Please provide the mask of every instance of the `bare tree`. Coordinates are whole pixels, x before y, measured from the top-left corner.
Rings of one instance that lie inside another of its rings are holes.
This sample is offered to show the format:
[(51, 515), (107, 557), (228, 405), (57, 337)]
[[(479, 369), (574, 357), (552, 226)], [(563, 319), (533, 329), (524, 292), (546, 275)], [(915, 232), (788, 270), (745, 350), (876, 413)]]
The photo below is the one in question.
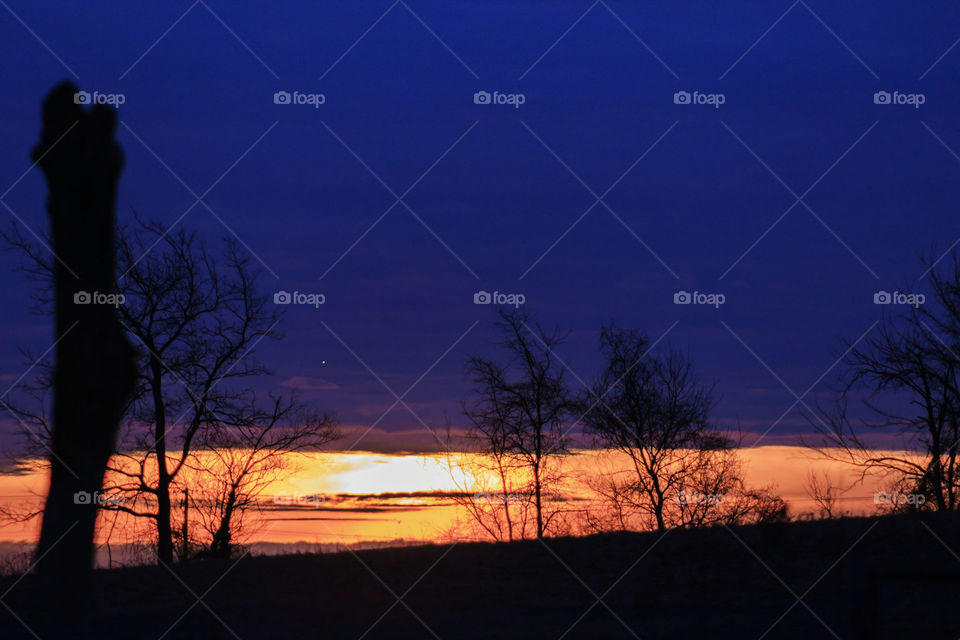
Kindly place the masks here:
[(254, 393), (248, 381), (271, 373), (251, 353), (264, 338), (278, 339), (279, 314), (255, 291), (257, 273), (236, 243), (226, 240), (222, 257), (217, 260), (193, 234), (181, 229), (169, 234), (163, 225), (139, 220), (120, 234), (118, 260), (126, 302), (121, 308), (121, 321), (134, 340), (143, 367), (120, 447), (110, 467), (113, 484), (104, 488), (125, 494), (129, 500), (107, 507), (152, 520), (156, 525), (159, 560), (172, 563), (178, 532), (174, 524), (174, 496), (184, 492), (175, 482), (207, 430), (250, 427), (252, 420), (271, 420), (271, 413), (250, 408)]
[(314, 451), (340, 437), (334, 418), (326, 414), (309, 413), (304, 406), (292, 397), (272, 397), (267, 409), (260, 409), (254, 401), (246, 407), (242, 416), (232, 416), (229, 426), (221, 425), (205, 431), (201, 437), (202, 452), (194, 456), (190, 464), (198, 479), (191, 487), (191, 504), (199, 520), (199, 525), (206, 535), (204, 555), (225, 558), (230, 557), (239, 537), (245, 530), (245, 517), (250, 509), (257, 506), (259, 497), (267, 487), (295, 470), (292, 454)]
[[(960, 470), (958, 456), (960, 441), (960, 316), (960, 258), (954, 251), (945, 267), (939, 268), (933, 259), (925, 261), (932, 295), (929, 301), (914, 297), (912, 306), (903, 305), (900, 313), (885, 314), (876, 329), (861, 341), (846, 345), (842, 357), (844, 369), (838, 378), (833, 406), (820, 407), (806, 415), (822, 437), (821, 442), (806, 443), (826, 458), (846, 462), (860, 469), (862, 478), (869, 474), (886, 478), (894, 491), (907, 498), (891, 506), (906, 509), (957, 510), (960, 506)], [(878, 450), (871, 436), (877, 433), (892, 434), (899, 438), (903, 453), (892, 452), (890, 445)], [(849, 415), (850, 403), (857, 396), (870, 417), (855, 419)]]
[(510, 541), (528, 538), (535, 516), (528, 483), (524, 473), (526, 462), (512, 455), (506, 448), (506, 434), (501, 430), (471, 430), (466, 436), (463, 443), (455, 443), (452, 438), (449, 420), (447, 424), (446, 457), (448, 470), (457, 490), (450, 494), (452, 500), (465, 511), (469, 519), (467, 526), (497, 541)]
[[(476, 401), (463, 407), (470, 424), (471, 439), (479, 445), (479, 452), (488, 458), (496, 475), (502, 482), (498, 489), (509, 540), (517, 537), (516, 518), (509, 512), (515, 496), (528, 496), (533, 507), (536, 538), (543, 538), (560, 513), (547, 495), (559, 482), (557, 459), (567, 452), (567, 439), (563, 430), (564, 422), (570, 418), (574, 403), (564, 379), (564, 371), (553, 350), (563, 342), (563, 336), (556, 331), (547, 333), (523, 311), (501, 310), (496, 325), (503, 336), (500, 345), (508, 357), (500, 362), (475, 356), (468, 359), (466, 370), (474, 386)], [(514, 494), (510, 487), (511, 483), (521, 483), (522, 489)], [(526, 500), (521, 499), (517, 509), (522, 509)]]
[(843, 515), (839, 510), (839, 499), (845, 491), (839, 487), (829, 473), (818, 474), (814, 470), (810, 470), (807, 477), (806, 492), (814, 502), (818, 511), (817, 515), (822, 519), (832, 519)]
[[(117, 264), (124, 300), (117, 310), (122, 329), (133, 339), (139, 366), (133, 397), (123, 410), (125, 421), (114, 455), (110, 458), (105, 492), (123, 497), (98, 506), (152, 521), (156, 532), (158, 559), (172, 563), (178, 540), (182, 549), (186, 549), (178, 523), (180, 517), (177, 503), (187, 485), (177, 479), (190, 463), (195, 448), (214, 441), (212, 434), (234, 432), (245, 438), (263, 428), (281, 442), (279, 424), (292, 414), (293, 404), (272, 402), (264, 408), (256, 408), (253, 381), (269, 375), (271, 371), (252, 355), (262, 339), (279, 339), (279, 314), (256, 289), (257, 272), (235, 242), (225, 241), (222, 256), (214, 257), (194, 234), (182, 229), (169, 233), (163, 225), (138, 218), (118, 232)], [(40, 364), (38, 377), (22, 389), (37, 409), (17, 409), (27, 432), (41, 435), (33, 450), (46, 446), (42, 436), (49, 431), (43, 403), (50, 380), (48, 365)], [(27, 271), (42, 283), (53, 266), (30, 240), (10, 232), (6, 239), (28, 257)], [(36, 295), (39, 306), (50, 301), (42, 286)]]
[(649, 340), (638, 330), (616, 328), (611, 324), (601, 330), (600, 347), (607, 363), (583, 401), (586, 431), (595, 435), (599, 444), (626, 457), (627, 464), (606, 472), (589, 483), (607, 504), (614, 522), (621, 528), (657, 529), (755, 521), (783, 517), (786, 505), (767, 490), (749, 490), (744, 486), (740, 461), (733, 440), (710, 426), (709, 415), (714, 403), (713, 386), (701, 384), (685, 355), (675, 350), (657, 358), (649, 353)]

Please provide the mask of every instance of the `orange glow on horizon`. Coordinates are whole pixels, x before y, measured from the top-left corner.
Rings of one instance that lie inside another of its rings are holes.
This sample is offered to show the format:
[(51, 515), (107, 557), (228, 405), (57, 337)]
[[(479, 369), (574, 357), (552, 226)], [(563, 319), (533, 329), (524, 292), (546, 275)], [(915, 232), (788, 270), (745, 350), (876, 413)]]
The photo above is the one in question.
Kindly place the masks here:
[[(375, 497), (380, 495), (459, 491), (445, 454), (401, 455), (365, 452), (317, 452), (291, 456), (288, 476), (270, 484), (260, 497), (263, 510), (253, 510), (250, 541), (288, 544), (303, 541), (311, 543), (404, 540), (432, 541), (454, 537), (457, 519), (465, 516), (461, 508), (441, 496)], [(816, 509), (806, 490), (810, 470), (828, 474), (834, 484), (844, 487), (854, 485), (840, 500), (840, 510), (862, 515), (876, 511), (872, 495), (883, 488), (882, 478), (868, 478), (858, 485), (859, 472), (852, 467), (823, 459), (801, 447), (771, 446), (739, 449), (747, 485), (758, 488), (770, 486), (789, 504), (791, 516)], [(45, 472), (36, 471), (19, 475), (0, 475), (0, 500), (5, 507), (30, 503), (40, 505), (48, 481)], [(39, 531), (39, 517), (30, 522), (10, 524), (0, 528), (0, 542), (34, 541)], [(589, 471), (598, 465), (598, 451), (579, 451), (563, 460), (564, 472)], [(114, 533), (113, 542), (119, 544), (129, 541)], [(310, 503), (304, 496), (324, 496)], [(138, 518), (141, 529), (150, 522)], [(454, 466), (454, 473), (465, 473)]]

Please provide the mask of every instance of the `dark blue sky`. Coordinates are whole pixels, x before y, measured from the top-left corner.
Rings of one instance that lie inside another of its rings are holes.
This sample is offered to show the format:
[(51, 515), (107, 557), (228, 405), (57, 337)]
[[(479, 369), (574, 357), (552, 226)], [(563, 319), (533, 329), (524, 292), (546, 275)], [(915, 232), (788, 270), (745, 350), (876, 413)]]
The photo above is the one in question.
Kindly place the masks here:
[[(85, 90), (124, 94), (119, 137), (128, 158), (120, 185), (119, 216), (129, 220), (132, 211), (173, 224), (215, 182), (201, 203), (179, 222), (212, 240), (235, 233), (266, 266), (262, 288), (326, 294), (324, 307), (288, 307), (285, 340), (260, 352), (283, 379), (305, 387), (308, 398), (364, 429), (396, 400), (366, 367), (401, 395), (474, 324), (480, 321), (404, 399), (429, 426), (441, 425), (445, 411), (460, 425), (459, 402), (468, 390), (461, 371), (466, 353), (489, 349), (493, 309), (472, 304), (475, 290), (520, 292), (543, 322), (572, 331), (560, 357), (585, 381), (599, 366), (595, 348), (599, 325), (611, 318), (687, 349), (704, 376), (719, 380), (718, 419), (764, 433), (796, 399), (827, 372), (840, 337), (856, 338), (881, 316), (872, 296), (878, 290), (923, 291), (917, 254), (948, 248), (960, 235), (956, 206), (960, 181), (958, 108), (960, 11), (954, 3), (779, 3), (475, 2), (226, 3), (56, 3), (11, 1), (0, 12), (0, 111), (0, 194), (25, 172), (39, 129), (39, 102), (54, 82), (70, 77)], [(41, 352), (53, 341), (51, 321), (29, 313), (29, 288), (14, 270), (19, 258), (8, 253), (1, 257), (4, 342), (0, 354), (5, 389), (25, 368), (18, 346)], [(34, 169), (1, 198), (33, 230), (45, 228), (43, 175)], [(677, 290), (725, 294), (723, 307), (673, 304)], [(473, 103), (476, 91), (524, 94), (522, 107)], [(273, 104), (276, 91), (324, 94), (322, 106)], [(377, 425), (386, 430), (423, 429), (401, 405)], [(724, 95), (722, 106), (674, 104), (677, 91)], [(874, 104), (877, 91), (924, 95), (922, 106)], [(796, 408), (771, 431), (772, 437), (809, 430)]]

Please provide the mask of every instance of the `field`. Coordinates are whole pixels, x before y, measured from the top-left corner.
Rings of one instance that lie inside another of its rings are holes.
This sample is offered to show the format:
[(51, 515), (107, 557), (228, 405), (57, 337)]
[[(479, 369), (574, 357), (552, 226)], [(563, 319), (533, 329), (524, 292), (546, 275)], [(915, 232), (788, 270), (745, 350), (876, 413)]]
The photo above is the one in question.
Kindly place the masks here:
[[(124, 639), (197, 638), (467, 638), (957, 638), (960, 634), (960, 557), (960, 518), (950, 513), (912, 517), (862, 518), (643, 534), (627, 533), (504, 544), (478, 543), (322, 554), (250, 557), (230, 562), (204, 561), (174, 568), (152, 567), (97, 571), (95, 602), (91, 607), (95, 635), (122, 630)], [(18, 583), (7, 577), (0, 586), (13, 589), (2, 600), (30, 627), (45, 615), (48, 607), (30, 575)], [(9, 612), (0, 610), (0, 638), (34, 637)]]

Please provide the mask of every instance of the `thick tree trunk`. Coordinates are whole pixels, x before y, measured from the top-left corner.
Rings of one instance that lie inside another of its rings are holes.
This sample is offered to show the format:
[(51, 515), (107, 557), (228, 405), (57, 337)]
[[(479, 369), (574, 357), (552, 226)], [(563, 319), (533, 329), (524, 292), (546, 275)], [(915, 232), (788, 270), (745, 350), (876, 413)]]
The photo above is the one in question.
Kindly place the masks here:
[(100, 105), (86, 112), (73, 100), (77, 87), (65, 82), (53, 89), (44, 102), (42, 139), (34, 151), (34, 159), (44, 171), (49, 189), (47, 208), (50, 218), (55, 266), (55, 315), (56, 339), (53, 404), (53, 429), (50, 448), (51, 477), (36, 555), (38, 573), (46, 583), (48, 599), (60, 609), (56, 616), (48, 616), (48, 637), (75, 637), (83, 624), (94, 550), (93, 541), (99, 493), (124, 407), (133, 388), (135, 371), (134, 354), (117, 318), (115, 307), (92, 300), (93, 293), (106, 294), (114, 292), (115, 193), (117, 180), (122, 167), (122, 152), (114, 141), (115, 111)]
[(167, 463), (167, 434), (166, 411), (163, 392), (163, 382), (164, 364), (156, 354), (155, 346), (150, 342), (147, 346), (151, 354), (149, 365), (150, 373), (150, 388), (153, 406), (154, 428), (154, 450), (157, 462), (157, 485), (156, 489), (157, 509), (155, 521), (157, 530), (157, 556), (159, 561), (168, 565), (173, 563), (174, 554), (171, 489), (172, 481)]
[(225, 510), (218, 528), (212, 538), (210, 550), (210, 554), (212, 557), (228, 559), (232, 551), (232, 543), (231, 526), (233, 507), (228, 505)]
[(662, 497), (658, 497), (654, 504), (654, 510), (657, 528), (658, 531), (665, 531), (666, 527), (664, 517), (664, 503)]
[(542, 490), (539, 463), (534, 468), (535, 500), (536, 521), (537, 529), (537, 539), (542, 539), (544, 535), (544, 521), (542, 507)]
[(169, 565), (173, 563), (174, 557), (173, 528), (171, 524), (172, 510), (172, 504), (170, 496), (170, 480), (165, 469), (165, 459), (161, 459), (160, 474), (157, 496), (158, 505), (157, 516), (157, 554), (160, 561)]
[(504, 500), (504, 510), (506, 523), (508, 531), (508, 541), (513, 541), (514, 538), (512, 518), (510, 510), (510, 504), (511, 498), (509, 490), (508, 480), (506, 472), (502, 465), (502, 463), (498, 462), (498, 470), (500, 475), (502, 491), (502, 495)]

